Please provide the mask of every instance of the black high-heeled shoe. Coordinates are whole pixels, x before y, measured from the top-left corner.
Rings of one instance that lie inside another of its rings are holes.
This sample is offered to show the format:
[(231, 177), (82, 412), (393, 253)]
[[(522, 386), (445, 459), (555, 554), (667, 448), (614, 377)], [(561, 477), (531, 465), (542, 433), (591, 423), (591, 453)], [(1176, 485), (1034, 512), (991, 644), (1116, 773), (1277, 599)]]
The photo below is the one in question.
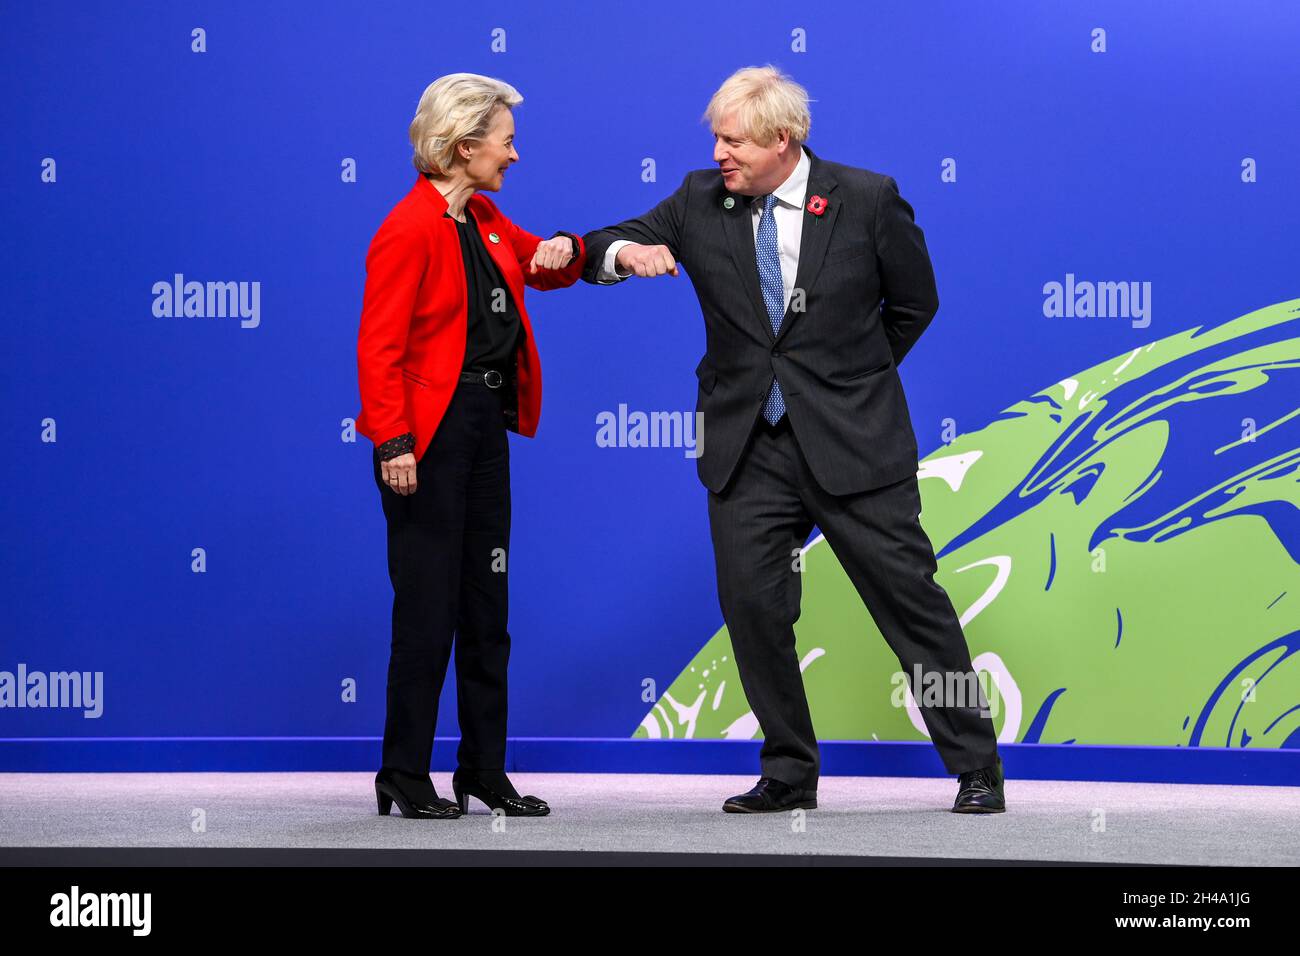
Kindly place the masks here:
[(469, 797), (473, 796), (494, 811), (500, 809), (507, 816), (542, 816), (550, 814), (550, 807), (546, 802), (533, 795), (520, 796), (503, 772), (497, 771), (484, 772), (458, 767), (453, 776), (453, 791), (461, 814), (468, 814)]
[(375, 779), (375, 789), (379, 815), (389, 815), (394, 801), (398, 806), (403, 818), (452, 819), (462, 816), (458, 803), (438, 796), (434, 787), (427, 777), (422, 779), (390, 768), (381, 768)]

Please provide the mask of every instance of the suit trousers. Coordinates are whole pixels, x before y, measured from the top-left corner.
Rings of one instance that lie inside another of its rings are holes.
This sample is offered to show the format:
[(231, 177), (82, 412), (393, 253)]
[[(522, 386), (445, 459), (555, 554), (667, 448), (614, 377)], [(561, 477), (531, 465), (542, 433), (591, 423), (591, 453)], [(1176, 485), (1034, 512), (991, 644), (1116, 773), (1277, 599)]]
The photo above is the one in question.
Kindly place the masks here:
[[(835, 496), (818, 487), (786, 417), (774, 428), (760, 418), (733, 476), (721, 493), (709, 492), (709, 512), (721, 609), (730, 634), (741, 683), (764, 736), (761, 752), (762, 774), (800, 788), (815, 789), (819, 773), (819, 752), (800, 669), (794, 625), (800, 615), (801, 573), (795, 559), (815, 525), (820, 528), (911, 683), (916, 664), (927, 674), (972, 674), (970, 653), (950, 598), (933, 577), (938, 568), (932, 545), (919, 522), (921, 503), (915, 473), (896, 483), (857, 494)], [(925, 725), (949, 773), (956, 774), (996, 763), (996, 733), (982, 690), (975, 701), (944, 698), (940, 706), (920, 706)]]
[(460, 383), (417, 469), (417, 491), (401, 496), (383, 482), (377, 450), (374, 455), (374, 472), (387, 525), (387, 565), (394, 593), (382, 766), (422, 777), (429, 773), (439, 700), (451, 654), (454, 647), (460, 732), (458, 765), (471, 769), (504, 770), (507, 716), (507, 667), (509, 655), (507, 554), (510, 528), (509, 449), (500, 390), (473, 383)]

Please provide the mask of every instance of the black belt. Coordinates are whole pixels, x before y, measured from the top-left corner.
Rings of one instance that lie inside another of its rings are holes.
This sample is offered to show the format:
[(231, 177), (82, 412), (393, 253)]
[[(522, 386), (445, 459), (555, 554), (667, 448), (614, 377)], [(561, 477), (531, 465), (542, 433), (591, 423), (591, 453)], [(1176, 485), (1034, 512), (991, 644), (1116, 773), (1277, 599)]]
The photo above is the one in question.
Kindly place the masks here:
[(505, 380), (503, 374), (495, 369), (472, 369), (462, 371), (459, 381), (463, 383), (473, 383), (483, 385), (492, 389), (497, 389), (503, 387)]

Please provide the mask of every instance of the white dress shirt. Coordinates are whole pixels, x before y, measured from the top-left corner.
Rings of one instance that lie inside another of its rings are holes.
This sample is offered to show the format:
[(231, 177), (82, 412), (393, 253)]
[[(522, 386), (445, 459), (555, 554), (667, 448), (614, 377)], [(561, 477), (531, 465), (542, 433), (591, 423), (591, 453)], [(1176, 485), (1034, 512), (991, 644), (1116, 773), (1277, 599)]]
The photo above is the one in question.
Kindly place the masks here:
[[(808, 153), (801, 146), (799, 160), (789, 176), (774, 192), (777, 200), (773, 207), (776, 224), (785, 306), (788, 310), (796, 278), (800, 248), (804, 206), (811, 162)], [(598, 280), (607, 282), (628, 277), (633, 273), (619, 271), (615, 261), (619, 250), (630, 242), (626, 240), (615, 240), (607, 248)], [(756, 243), (763, 205), (760, 197), (737, 197), (750, 203), (752, 226)], [(757, 260), (752, 266), (757, 272)]]

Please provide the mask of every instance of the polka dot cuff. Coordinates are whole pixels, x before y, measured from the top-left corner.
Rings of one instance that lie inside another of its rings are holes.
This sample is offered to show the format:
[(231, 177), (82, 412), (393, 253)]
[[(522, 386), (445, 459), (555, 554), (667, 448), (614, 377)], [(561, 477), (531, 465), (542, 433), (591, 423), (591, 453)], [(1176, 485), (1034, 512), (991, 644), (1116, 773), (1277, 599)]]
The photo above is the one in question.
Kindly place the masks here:
[(390, 439), (377, 447), (378, 459), (385, 461), (407, 453), (413, 452), (415, 445), (415, 436), (409, 432)]

